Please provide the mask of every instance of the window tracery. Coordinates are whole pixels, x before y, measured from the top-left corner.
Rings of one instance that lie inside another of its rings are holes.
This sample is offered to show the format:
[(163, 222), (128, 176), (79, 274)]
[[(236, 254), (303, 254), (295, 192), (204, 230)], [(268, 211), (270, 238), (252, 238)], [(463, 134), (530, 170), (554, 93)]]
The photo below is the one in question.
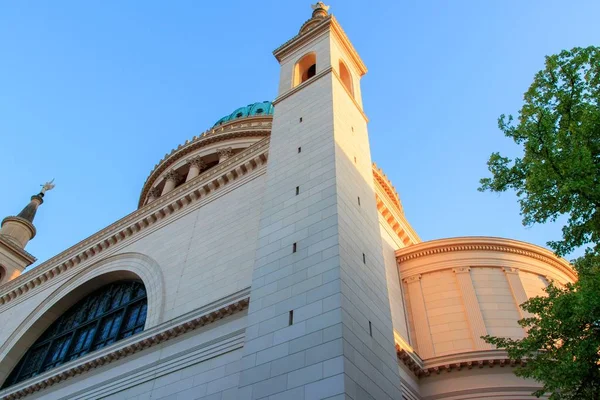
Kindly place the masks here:
[(37, 340), (24, 355), (4, 383), (4, 388), (42, 373), (50, 369), (72, 360), (76, 359), (90, 352), (100, 349), (143, 330), (145, 325), (147, 310), (147, 295), (144, 285), (137, 281), (121, 281), (104, 286), (81, 300), (58, 318)]

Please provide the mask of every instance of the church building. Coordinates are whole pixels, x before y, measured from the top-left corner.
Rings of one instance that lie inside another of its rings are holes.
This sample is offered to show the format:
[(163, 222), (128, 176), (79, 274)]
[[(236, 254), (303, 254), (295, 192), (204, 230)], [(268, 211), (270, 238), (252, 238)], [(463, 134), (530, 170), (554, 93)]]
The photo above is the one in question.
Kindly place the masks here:
[[(562, 285), (577, 279), (569, 263), (543, 248), (515, 240), (491, 237), (457, 237), (423, 242), (407, 220), (394, 186), (371, 159), (367, 119), (362, 107), (361, 79), (368, 70), (340, 24), (320, 1), (295, 35), (272, 52), (280, 66), (278, 93), (275, 100), (252, 103), (221, 118), (205, 132), (177, 146), (153, 167), (141, 191), (137, 210), (24, 273), (35, 260), (25, 247), (36, 235), (35, 216), (52, 197), (53, 183), (45, 184), (18, 215), (3, 218), (0, 231), (0, 399), (213, 400), (399, 400), (528, 399), (541, 384), (514, 376), (514, 368), (524, 361), (512, 359), (480, 338), (485, 335), (521, 338), (528, 334), (516, 321), (528, 315), (519, 305), (542, 292), (551, 280)], [(39, 241), (50, 232), (39, 232)]]

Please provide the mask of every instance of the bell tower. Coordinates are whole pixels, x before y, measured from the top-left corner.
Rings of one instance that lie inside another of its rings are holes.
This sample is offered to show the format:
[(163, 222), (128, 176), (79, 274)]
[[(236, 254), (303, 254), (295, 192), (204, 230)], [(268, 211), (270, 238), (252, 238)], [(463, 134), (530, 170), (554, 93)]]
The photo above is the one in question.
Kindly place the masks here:
[(337, 21), (321, 1), (313, 6), (312, 17), (303, 24), (298, 34), (273, 52), (280, 65), (280, 78), (272, 128), (265, 190), (261, 213), (258, 247), (256, 253), (243, 363), (240, 379), (240, 398), (256, 399), (271, 396), (284, 399), (401, 399), (401, 387), (396, 355), (372, 172), (366, 117), (362, 107), (360, 80), (367, 70), (355, 49)]
[(36, 261), (36, 258), (26, 251), (25, 247), (29, 241), (35, 237), (36, 233), (36, 227), (32, 224), (38, 208), (43, 202), (44, 193), (55, 186), (52, 181), (43, 185), (40, 193), (32, 196), (30, 201), (18, 215), (5, 217), (1, 222), (0, 235), (0, 284), (3, 284), (18, 277), (26, 267)]

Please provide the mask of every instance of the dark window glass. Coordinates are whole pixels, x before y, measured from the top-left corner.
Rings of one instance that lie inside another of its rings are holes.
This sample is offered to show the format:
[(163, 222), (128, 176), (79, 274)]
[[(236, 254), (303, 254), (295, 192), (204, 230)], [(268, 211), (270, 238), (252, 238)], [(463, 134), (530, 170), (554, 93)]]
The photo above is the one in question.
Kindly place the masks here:
[(92, 351), (108, 346), (116, 341), (130, 336), (143, 330), (146, 318), (147, 308), (147, 300), (145, 288), (142, 283), (134, 281), (122, 281), (105, 286), (84, 298), (58, 318), (38, 339), (29, 349), (13, 370), (4, 384), (3, 388), (32, 377), (57, 366), (80, 357)]
[(307, 79), (311, 78), (316, 75), (316, 64), (314, 64), (310, 66), (307, 71)]

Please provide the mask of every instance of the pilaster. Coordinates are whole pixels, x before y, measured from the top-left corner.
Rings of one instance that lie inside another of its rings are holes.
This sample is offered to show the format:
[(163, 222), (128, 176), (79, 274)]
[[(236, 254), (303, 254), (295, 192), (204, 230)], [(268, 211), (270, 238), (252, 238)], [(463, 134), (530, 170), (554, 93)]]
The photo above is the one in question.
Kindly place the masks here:
[(408, 294), (409, 294), (411, 310), (416, 337), (417, 348), (419, 356), (423, 359), (427, 359), (433, 357), (435, 354), (429, 326), (427, 312), (421, 285), (421, 275), (414, 275), (403, 280), (408, 285)]
[(529, 318), (533, 316), (533, 315), (522, 308), (521, 305), (528, 300), (528, 298), (519, 275), (519, 271), (517, 268), (503, 267), (504, 272), (510, 288), (512, 294), (520, 314), (521, 318)]
[(472, 280), (469, 267), (453, 268), (458, 286), (460, 290), (468, 322), (471, 332), (474, 345), (476, 350), (487, 350), (491, 348), (489, 344), (484, 341), (481, 337), (487, 335), (487, 331), (483, 317), (480, 309), (479, 304)]

